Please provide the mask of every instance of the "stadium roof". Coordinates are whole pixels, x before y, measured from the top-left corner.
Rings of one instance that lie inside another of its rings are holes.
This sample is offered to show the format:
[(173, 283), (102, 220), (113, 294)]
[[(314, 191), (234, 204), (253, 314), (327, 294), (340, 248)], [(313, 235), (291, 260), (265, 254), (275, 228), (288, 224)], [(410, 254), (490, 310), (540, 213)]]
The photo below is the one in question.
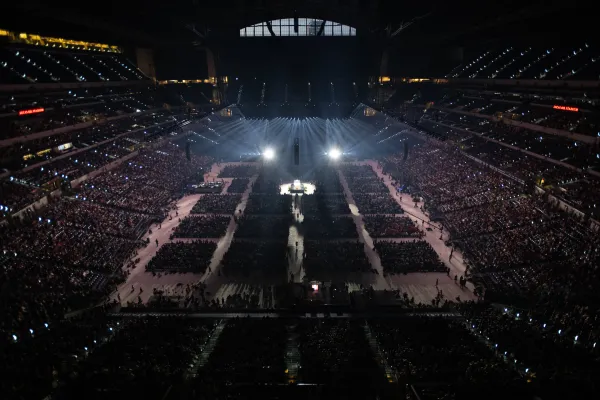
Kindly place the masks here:
[(239, 36), (239, 29), (264, 21), (280, 18), (307, 17), (334, 21), (356, 28), (360, 36), (378, 39), (389, 39), (391, 33), (401, 30), (393, 39), (402, 42), (411, 41), (426, 44), (464, 44), (502, 39), (521, 40), (593, 40), (594, 13), (586, 10), (590, 2), (582, 6), (579, 1), (539, 0), (506, 0), (498, 3), (472, 0), (447, 1), (435, 0), (423, 2), (392, 0), (231, 0), (222, 2), (195, 0), (171, 0), (167, 1), (145, 0), (107, 1), (94, 3), (82, 2), (75, 4), (61, 0), (51, 1), (32, 0), (25, 2), (11, 2), (3, 6), (3, 12), (0, 18), (0, 27), (13, 30), (26, 29), (30, 31), (40, 30), (47, 34), (61, 34), (61, 30), (72, 32), (81, 31), (83, 35), (98, 35), (89, 39), (113, 36), (119, 40), (134, 43), (162, 44), (198, 39), (190, 30), (190, 24), (204, 36)]

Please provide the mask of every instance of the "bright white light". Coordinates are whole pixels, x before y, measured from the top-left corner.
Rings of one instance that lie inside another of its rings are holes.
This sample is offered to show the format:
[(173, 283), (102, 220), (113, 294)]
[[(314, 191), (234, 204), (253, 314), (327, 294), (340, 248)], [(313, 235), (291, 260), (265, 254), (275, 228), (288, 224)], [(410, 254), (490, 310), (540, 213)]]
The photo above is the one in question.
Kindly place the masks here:
[(330, 150), (328, 154), (333, 159), (338, 159), (341, 155), (342, 154), (340, 150), (336, 148), (334, 148)]
[(311, 286), (314, 291), (318, 291), (319, 287), (317, 284), (312, 284)]
[(263, 153), (263, 155), (266, 160), (270, 160), (274, 158), (275, 157), (275, 153), (273, 149), (271, 148), (267, 148)]

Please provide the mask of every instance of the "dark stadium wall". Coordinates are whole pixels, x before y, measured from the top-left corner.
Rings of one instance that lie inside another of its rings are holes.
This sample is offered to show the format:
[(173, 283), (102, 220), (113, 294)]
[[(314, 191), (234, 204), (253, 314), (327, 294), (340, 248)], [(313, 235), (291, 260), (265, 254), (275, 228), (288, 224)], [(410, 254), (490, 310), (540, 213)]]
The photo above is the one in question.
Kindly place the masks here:
[(252, 78), (256, 77), (260, 80), (278, 80), (282, 82), (341, 79), (358, 79), (367, 77), (370, 71), (374, 72), (374, 56), (367, 45), (358, 38), (337, 38), (321, 37), (299, 38), (268, 38), (232, 38), (221, 42), (218, 51), (218, 65), (219, 75), (236, 76), (246, 78)]
[(403, 46), (390, 52), (389, 63), (388, 67), (389, 75), (395, 77), (442, 77), (463, 61), (463, 51), (462, 47), (452, 47), (432, 48), (431, 46), (423, 47), (412, 46), (408, 47)]
[[(154, 58), (156, 66), (156, 76), (158, 80), (189, 80), (204, 79), (208, 78), (208, 71), (206, 57), (206, 52), (200, 48), (196, 48), (190, 44), (183, 44), (179, 46), (158, 47), (154, 52)], [(219, 71), (218, 75), (223, 75)]]

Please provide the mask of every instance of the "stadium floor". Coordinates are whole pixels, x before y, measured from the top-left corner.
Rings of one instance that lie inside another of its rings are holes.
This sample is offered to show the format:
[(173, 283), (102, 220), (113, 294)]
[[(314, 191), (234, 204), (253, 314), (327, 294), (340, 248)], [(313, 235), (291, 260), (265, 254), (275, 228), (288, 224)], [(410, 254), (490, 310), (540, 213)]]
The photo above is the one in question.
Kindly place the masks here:
[[(140, 260), (132, 270), (126, 282), (112, 296), (112, 300), (120, 297), (120, 301), (123, 306), (129, 301), (137, 301), (139, 297), (143, 303), (148, 302), (155, 288), (171, 294), (184, 296), (188, 287), (193, 289), (194, 284), (203, 283), (206, 287), (206, 293), (216, 294), (223, 285), (233, 283), (226, 278), (218, 275), (218, 268), (222, 258), (231, 243), (235, 229), (235, 224), (232, 220), (224, 237), (210, 239), (218, 242), (217, 248), (211, 261), (211, 268), (203, 274), (183, 273), (153, 275), (145, 270), (146, 265), (152, 258), (164, 243), (168, 243), (170, 235), (178, 224), (178, 219), (188, 216), (193, 206), (202, 195), (196, 194), (183, 197), (177, 202), (178, 216), (172, 212), (173, 219), (165, 218), (159, 230), (157, 225), (153, 225), (151, 234), (146, 233), (143, 239), (150, 238), (150, 245), (140, 250), (137, 256)], [(444, 243), (447, 233), (440, 239), (439, 230), (425, 231), (424, 239), (433, 247), (443, 261), (450, 269), (450, 277), (442, 273), (412, 273), (405, 275), (392, 275), (384, 276), (379, 257), (373, 249), (373, 242), (364, 227), (362, 218), (349, 195), (351, 212), (357, 226), (360, 241), (368, 244), (366, 254), (378, 274), (362, 274), (359, 283), (366, 287), (372, 287), (377, 290), (399, 290), (414, 298), (416, 303), (429, 303), (436, 297), (438, 288), (442, 290), (446, 298), (454, 300), (458, 296), (462, 301), (475, 299), (469, 282), (468, 290), (462, 289), (454, 281), (454, 275), (464, 275), (465, 268), (461, 253), (457, 250), (449, 261), (450, 249)], [(410, 197), (405, 195), (401, 198), (396, 195), (390, 179), (382, 174), (375, 161), (367, 161), (359, 164), (369, 164), (390, 190), (390, 194), (402, 207), (413, 221), (420, 223), (419, 219), (429, 219), (419, 208), (423, 204), (418, 204), (416, 209)], [(238, 163), (214, 164), (210, 172), (205, 175), (206, 180), (214, 179), (225, 165)], [(244, 210), (251, 189), (247, 189), (237, 210)], [(226, 193), (232, 178), (223, 178), (226, 182), (222, 193)], [(345, 191), (349, 192), (345, 179), (340, 179)], [(407, 239), (385, 239), (398, 241)], [(155, 245), (157, 239), (159, 244)]]

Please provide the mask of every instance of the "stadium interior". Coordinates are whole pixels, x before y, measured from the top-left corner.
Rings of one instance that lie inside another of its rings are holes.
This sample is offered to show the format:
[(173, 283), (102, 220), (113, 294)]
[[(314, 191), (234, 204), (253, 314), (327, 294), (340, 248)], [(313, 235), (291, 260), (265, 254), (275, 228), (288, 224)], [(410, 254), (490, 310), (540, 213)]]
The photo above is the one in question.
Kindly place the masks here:
[(0, 19), (0, 398), (8, 400), (128, 399), (294, 399), (298, 398), (435, 400), (600, 398), (600, 206), (600, 53), (594, 9), (577, 1), (430, 2), (418, 4), (388, 0), (236, 0), (221, 4), (192, 0), (112, 2), (85, 4), (34, 1), (2, 5)]

